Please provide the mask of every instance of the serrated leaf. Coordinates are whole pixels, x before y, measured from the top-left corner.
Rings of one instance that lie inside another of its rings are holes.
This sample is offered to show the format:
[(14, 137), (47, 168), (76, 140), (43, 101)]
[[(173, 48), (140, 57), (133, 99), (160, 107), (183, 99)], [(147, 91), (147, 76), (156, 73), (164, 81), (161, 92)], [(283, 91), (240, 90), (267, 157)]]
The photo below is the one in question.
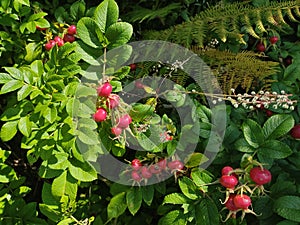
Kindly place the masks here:
[(131, 214), (134, 215), (137, 213), (141, 206), (142, 202), (142, 190), (138, 187), (133, 187), (127, 191), (126, 196), (126, 200), (127, 206)]
[(277, 199), (274, 204), (274, 210), (277, 214), (286, 219), (296, 222), (300, 223), (300, 197), (298, 196), (284, 196)]
[(18, 123), (18, 126), (19, 130), (24, 136), (29, 137), (29, 136), (31, 133), (32, 128), (32, 124), (28, 116), (24, 117), (21, 117)]
[(183, 194), (181, 193), (172, 193), (168, 195), (164, 198), (163, 204), (187, 204), (191, 202), (192, 201)]
[(186, 225), (187, 223), (187, 219), (186, 217), (181, 210), (175, 210), (167, 213), (164, 217), (160, 219), (158, 225)]
[(85, 162), (80, 162), (77, 160), (72, 160), (69, 166), (69, 170), (71, 175), (76, 179), (80, 181), (89, 182), (93, 181), (93, 180), (97, 179), (97, 173), (96, 171), (89, 163)]
[(88, 127), (81, 127), (78, 131), (77, 129), (77, 133), (79, 140), (86, 144), (91, 145), (99, 144), (98, 133), (97, 134), (96, 130), (93, 130)]
[(132, 35), (133, 31), (132, 25), (126, 22), (117, 22), (119, 23), (115, 23), (108, 27), (108, 28), (105, 34), (109, 42), (109, 44), (108, 46), (110, 49), (115, 48), (124, 44), (128, 42), (130, 39)]
[(78, 1), (77, 1), (72, 4), (70, 8), (70, 16), (76, 21), (83, 17), (86, 9), (86, 5), (84, 1), (82, 0)]
[(258, 153), (270, 157), (268, 158), (277, 159), (282, 159), (287, 157), (293, 153), (293, 152), (288, 145), (284, 143), (277, 140), (269, 140), (259, 147), (261, 148), (258, 149)]
[(178, 181), (179, 185), (179, 186), (183, 194), (190, 199), (195, 200), (200, 198), (200, 192), (193, 181), (189, 178), (185, 177), (183, 177)]
[(267, 120), (263, 126), (263, 132), (265, 136), (266, 139), (276, 139), (284, 135), (290, 131), (293, 128), (294, 124), (295, 123), (293, 118), (292, 115), (282, 114), (276, 114), (278, 115), (274, 115)]
[(57, 116), (57, 110), (55, 106), (51, 106), (51, 107), (46, 108), (43, 113), (44, 118), (50, 122), (51, 123), (52, 123), (56, 120)]
[(205, 198), (199, 203), (201, 204), (196, 205), (195, 209), (196, 213), (195, 212), (196, 217), (195, 217), (197, 225), (206, 225), (219, 224), (219, 216), (218, 209), (213, 201), (207, 198)]
[(117, 3), (113, 0), (104, 0), (96, 9), (94, 13), (94, 18), (96, 22), (99, 26), (101, 31), (104, 33), (109, 26), (117, 22), (119, 15), (119, 11)]
[(258, 123), (253, 120), (249, 119), (243, 123), (242, 128), (244, 136), (249, 145), (255, 148), (258, 148), (264, 141), (264, 135), (262, 129)]
[(234, 146), (238, 151), (246, 153), (251, 153), (255, 151), (256, 149), (249, 145), (249, 143), (244, 139), (246, 138), (241, 138), (237, 140), (234, 144)]
[(122, 192), (114, 196), (113, 197), (110, 201), (107, 207), (107, 213), (108, 219), (116, 218), (123, 214), (125, 211), (127, 207), (126, 200), (126, 192)]
[(101, 48), (104, 43), (105, 39), (97, 23), (91, 18), (87, 17), (82, 17), (78, 22), (77, 26), (77, 30), (78, 34), (83, 42), (91, 47), (96, 48)]
[(1, 89), (0, 94), (3, 94), (11, 92), (16, 90), (22, 87), (23, 86), (23, 82), (18, 80), (10, 80), (10, 81), (4, 84)]
[(18, 121), (8, 121), (10, 122), (6, 122), (1, 128), (0, 134), (0, 138), (5, 142), (10, 140), (16, 135), (17, 131), (17, 129)]

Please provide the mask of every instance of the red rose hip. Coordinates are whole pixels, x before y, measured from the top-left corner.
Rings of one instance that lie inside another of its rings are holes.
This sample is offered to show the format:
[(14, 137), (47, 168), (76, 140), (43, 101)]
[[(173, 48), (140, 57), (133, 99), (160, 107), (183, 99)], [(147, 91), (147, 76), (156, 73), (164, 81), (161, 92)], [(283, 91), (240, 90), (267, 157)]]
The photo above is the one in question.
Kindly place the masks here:
[(300, 124), (295, 125), (291, 130), (290, 133), (292, 137), (296, 139), (300, 139)]
[(111, 94), (112, 90), (112, 85), (108, 82), (105, 83), (101, 86), (98, 88), (97, 89), (98, 96), (105, 97), (107, 97)]
[(231, 189), (236, 188), (234, 187), (238, 184), (238, 180), (235, 176), (231, 175), (225, 175), (221, 176), (220, 180), (220, 184), (224, 187)]
[(77, 30), (75, 25), (70, 25), (72, 26), (68, 27), (67, 31), (69, 35), (73, 35), (77, 33)]
[(131, 117), (127, 114), (117, 119), (117, 126), (124, 129), (127, 128), (132, 121)]
[(96, 122), (101, 122), (105, 120), (107, 116), (107, 111), (103, 108), (99, 108), (93, 116), (93, 117)]
[(53, 40), (48, 41), (45, 45), (45, 49), (48, 51), (52, 49), (56, 44), (57, 43)]
[(271, 44), (276, 44), (278, 42), (279, 38), (276, 36), (272, 36), (272, 38), (271, 36), (269, 40)]
[(262, 169), (261, 167), (255, 167), (250, 170), (250, 178), (258, 185), (263, 185), (270, 182), (272, 178), (271, 172), (270, 171), (266, 169)]
[(237, 195), (233, 198), (233, 202), (235, 206), (239, 209), (247, 210), (249, 206), (250, 206), (252, 202), (251, 199), (248, 195), (242, 194), (241, 195)]
[(116, 127), (112, 127), (111, 129), (112, 135), (113, 133), (116, 137), (117, 136), (121, 135), (123, 130), (121, 129), (123, 128)]
[(256, 50), (260, 52), (264, 52), (266, 49), (266, 48), (262, 42), (259, 42), (256, 46)]
[(76, 40), (75, 36), (69, 34), (65, 34), (63, 38), (64, 41), (66, 42), (70, 42), (71, 43), (75, 41)]
[(184, 168), (184, 164), (179, 160), (175, 160), (168, 163), (168, 168), (172, 170), (182, 170)]
[(133, 159), (131, 162), (131, 166), (133, 170), (137, 170), (136, 171), (141, 169), (142, 165), (141, 161), (138, 159)]

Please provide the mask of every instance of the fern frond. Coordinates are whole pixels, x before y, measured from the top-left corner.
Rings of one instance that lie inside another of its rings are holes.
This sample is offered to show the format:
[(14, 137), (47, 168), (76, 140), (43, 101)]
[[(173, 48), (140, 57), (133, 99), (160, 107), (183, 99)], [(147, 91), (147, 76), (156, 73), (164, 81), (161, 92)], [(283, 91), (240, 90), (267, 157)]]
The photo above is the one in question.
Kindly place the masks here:
[(277, 72), (276, 67), (278, 63), (269, 61), (265, 61), (262, 56), (251, 51), (245, 51), (238, 53), (232, 53), (228, 51), (221, 51), (214, 49), (210, 49), (204, 50), (197, 47), (192, 47), (192, 50), (202, 58), (210, 67), (218, 79), (220, 85), (225, 93), (229, 94), (232, 88), (236, 89), (238, 86), (248, 92), (252, 86), (253, 87), (260, 85), (269, 85), (265, 78)]
[[(242, 37), (241, 28), (247, 33), (256, 38), (260, 38), (260, 34), (266, 32), (265, 26), (269, 24), (273, 25), (275, 29), (282, 30), (282, 25), (288, 27), (288, 25), (284, 19), (284, 15), (287, 15), (291, 20), (296, 22), (298, 16), (300, 19), (300, 13), (299, 9), (300, 5), (300, 0), (296, 1), (273, 2), (263, 7), (259, 8), (241, 3), (225, 4), (220, 4), (214, 7), (212, 7), (200, 13), (189, 21), (182, 24), (177, 25), (172, 28), (168, 29), (169, 35), (163, 32), (145, 32), (145, 39), (150, 39), (167, 40), (189, 47), (193, 44), (197, 43), (199, 46), (203, 46), (205, 42), (211, 41), (204, 38), (207, 37), (216, 37), (220, 40), (226, 42), (229, 37), (234, 37), (241, 43), (245, 43)], [(192, 26), (192, 30), (187, 28)], [(190, 35), (192, 37), (186, 37)]]
[(293, 16), (292, 9), (291, 8), (287, 8), (284, 10), (288, 17), (292, 22), (300, 22)]

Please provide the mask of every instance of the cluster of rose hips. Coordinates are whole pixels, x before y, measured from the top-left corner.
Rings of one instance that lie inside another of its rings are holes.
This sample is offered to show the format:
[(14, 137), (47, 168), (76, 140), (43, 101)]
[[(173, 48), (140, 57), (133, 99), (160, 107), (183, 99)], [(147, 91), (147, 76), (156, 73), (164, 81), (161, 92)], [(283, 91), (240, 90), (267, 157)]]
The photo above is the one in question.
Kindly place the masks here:
[(155, 175), (158, 177), (164, 173), (172, 173), (176, 176), (178, 172), (183, 172), (184, 170), (184, 166), (183, 162), (177, 159), (176, 159), (169, 161), (167, 159), (163, 158), (159, 159), (156, 163), (148, 164), (144, 164), (138, 159), (136, 158), (131, 161), (130, 165), (131, 169), (131, 178), (134, 182), (140, 184), (143, 180), (146, 184), (148, 179)]
[[(62, 38), (59, 36), (55, 36), (54, 39), (49, 40), (45, 45), (45, 49), (48, 51), (52, 49), (56, 44), (60, 47), (64, 45), (65, 42), (69, 42), (71, 43), (75, 41), (76, 40), (75, 36), (77, 32), (76, 26), (75, 25), (71, 25), (66, 29), (66, 33), (62, 36), (64, 37)], [(40, 29), (42, 29), (41, 27)]]
[[(107, 110), (112, 110), (117, 108), (120, 104), (120, 99), (119, 95), (115, 94), (112, 93), (112, 85), (108, 82), (106, 82), (97, 88), (98, 99), (97, 104), (97, 110), (94, 114), (93, 117), (96, 122), (102, 122), (106, 120), (108, 115)], [(118, 136), (122, 134), (123, 130), (124, 129), (128, 128), (132, 121), (132, 120), (129, 114), (124, 114), (117, 117), (114, 121), (116, 125), (111, 128), (111, 132), (116, 136)]]
[[(226, 188), (226, 198), (224, 202), (225, 206), (229, 211), (229, 212), (225, 221), (230, 218), (236, 218), (236, 214), (241, 211), (242, 215), (242, 221), (246, 213), (251, 213), (257, 215), (249, 208), (252, 203), (251, 197), (257, 189), (259, 194), (264, 193), (264, 185), (270, 182), (272, 178), (272, 176), (269, 170), (264, 168), (261, 166), (256, 166), (250, 169), (250, 172), (240, 169), (234, 169), (229, 166), (225, 166), (222, 170), (222, 175), (219, 182), (222, 186)], [(250, 193), (250, 196), (244, 193), (246, 192)]]
[[(256, 50), (259, 52), (265, 52), (267, 49), (263, 42), (261, 40), (256, 46)], [(269, 39), (269, 41), (271, 45), (275, 45), (279, 40), (280, 39), (276, 36), (271, 36)]]

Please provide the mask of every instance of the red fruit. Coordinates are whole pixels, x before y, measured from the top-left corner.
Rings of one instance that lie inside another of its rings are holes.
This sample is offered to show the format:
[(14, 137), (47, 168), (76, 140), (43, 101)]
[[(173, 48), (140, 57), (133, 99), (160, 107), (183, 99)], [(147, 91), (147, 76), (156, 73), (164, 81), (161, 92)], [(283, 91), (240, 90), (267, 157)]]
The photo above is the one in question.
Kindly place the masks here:
[(117, 119), (117, 126), (124, 129), (127, 128), (132, 121), (131, 117), (127, 114)]
[(231, 211), (237, 211), (239, 208), (236, 207), (234, 203), (234, 198), (237, 196), (234, 194), (230, 194), (228, 199), (225, 204), (226, 208)]
[(291, 130), (290, 133), (292, 137), (296, 139), (300, 139), (300, 124), (295, 125)]
[(76, 26), (74, 25), (70, 25), (72, 26), (68, 27), (67, 31), (69, 35), (73, 35), (77, 33)]
[(131, 162), (132, 169), (137, 171), (137, 170), (141, 169), (142, 165), (142, 164), (139, 159), (133, 159)]
[(73, 35), (67, 34), (65, 34), (63, 38), (64, 41), (66, 42), (70, 42), (71, 43), (75, 41), (76, 39)]
[(120, 98), (119, 96), (115, 94), (111, 94), (111, 96), (110, 94), (106, 103), (107, 107), (109, 107), (110, 109), (117, 108), (115, 107), (119, 106)]
[(256, 46), (256, 50), (260, 52), (264, 52), (266, 49), (266, 48), (262, 42), (259, 42)]
[(141, 169), (141, 173), (143, 178), (148, 179), (152, 177), (152, 174), (148, 168), (149, 167), (143, 166)]
[(161, 167), (157, 164), (154, 164), (150, 166), (149, 169), (152, 174), (158, 174), (162, 172), (162, 171)]
[(236, 188), (234, 187), (238, 184), (238, 180), (235, 176), (231, 175), (222, 175), (220, 179), (220, 184), (224, 187), (231, 189)]
[(168, 168), (172, 170), (182, 170), (184, 168), (184, 164), (180, 161), (179, 160), (175, 160), (168, 163)]
[(247, 195), (244, 194), (240, 195), (236, 195), (233, 200), (234, 205), (239, 209), (243, 209), (244, 210), (248, 209), (248, 208), (251, 204), (251, 198)]
[(97, 89), (98, 96), (105, 97), (107, 97), (111, 94), (112, 90), (112, 85), (108, 82), (105, 83), (101, 86), (98, 88)]
[(160, 159), (157, 164), (162, 170), (166, 169), (167, 165), (167, 160), (165, 159)]
[(64, 41), (61, 37), (57, 36), (54, 38), (54, 40), (60, 48), (62, 46), (64, 45)]
[(226, 166), (222, 168), (222, 173), (221, 171), (222, 175), (229, 175), (230, 172), (233, 171), (233, 168), (229, 166)]
[(48, 51), (52, 49), (56, 44), (57, 43), (53, 40), (48, 41), (45, 45), (45, 49)]
[(133, 64), (128, 65), (130, 66), (130, 70), (132, 70), (132, 71), (136, 69), (136, 64), (133, 63)]
[(135, 87), (139, 89), (143, 89), (144, 87), (143, 83), (139, 81), (135, 81)]
[(172, 141), (173, 140), (173, 136), (171, 136), (167, 134), (166, 137), (166, 141)]
[(266, 114), (269, 118), (270, 117), (273, 115), (273, 112), (269, 110), (266, 110)]
[(279, 38), (276, 36), (272, 36), (272, 38), (271, 36), (269, 40), (271, 44), (274, 44), (278, 42)]
[(132, 179), (135, 181), (140, 182), (142, 179), (141, 175), (136, 171), (132, 171), (131, 174)]
[(117, 127), (112, 127), (111, 130), (112, 134), (116, 135), (114, 136), (119, 136), (122, 132), (123, 130), (121, 128)]
[(261, 167), (255, 167), (250, 170), (250, 178), (258, 185), (263, 185), (270, 182), (272, 178), (272, 176), (269, 170), (265, 169), (261, 169)]
[(107, 111), (103, 108), (99, 108), (93, 116), (93, 117), (96, 122), (101, 122), (105, 120), (107, 116)]

